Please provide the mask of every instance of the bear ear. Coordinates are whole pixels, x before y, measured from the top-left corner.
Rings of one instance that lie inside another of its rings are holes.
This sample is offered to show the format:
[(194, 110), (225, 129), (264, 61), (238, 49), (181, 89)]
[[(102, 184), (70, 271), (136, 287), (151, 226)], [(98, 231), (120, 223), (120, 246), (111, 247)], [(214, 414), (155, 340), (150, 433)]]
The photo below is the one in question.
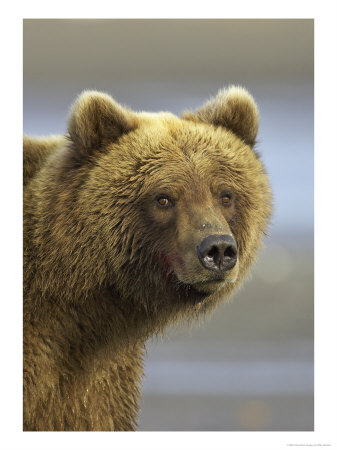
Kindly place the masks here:
[(218, 126), (222, 126), (229, 129), (239, 137), (247, 144), (253, 147), (255, 143), (259, 122), (259, 115), (257, 106), (253, 98), (245, 89), (240, 87), (230, 86), (229, 88), (220, 90), (217, 95), (202, 106), (196, 113), (190, 112), (185, 112), (181, 118), (188, 120), (206, 122)]
[(75, 145), (77, 150), (85, 154), (89, 154), (107, 144), (117, 140), (120, 136), (129, 132), (137, 127), (136, 114), (114, 101), (109, 95), (94, 91), (84, 91), (75, 102), (71, 109), (68, 125), (68, 131), (70, 138)]

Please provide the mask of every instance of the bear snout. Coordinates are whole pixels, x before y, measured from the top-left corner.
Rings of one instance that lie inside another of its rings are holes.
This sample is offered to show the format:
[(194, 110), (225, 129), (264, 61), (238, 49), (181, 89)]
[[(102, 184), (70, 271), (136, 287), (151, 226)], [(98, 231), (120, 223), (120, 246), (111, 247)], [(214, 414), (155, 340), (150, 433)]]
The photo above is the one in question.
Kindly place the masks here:
[(197, 253), (199, 260), (203, 267), (212, 272), (222, 273), (231, 269), (236, 265), (237, 259), (237, 245), (234, 239), (231, 235), (225, 234), (227, 235), (209, 235), (202, 240), (199, 246), (197, 246)]

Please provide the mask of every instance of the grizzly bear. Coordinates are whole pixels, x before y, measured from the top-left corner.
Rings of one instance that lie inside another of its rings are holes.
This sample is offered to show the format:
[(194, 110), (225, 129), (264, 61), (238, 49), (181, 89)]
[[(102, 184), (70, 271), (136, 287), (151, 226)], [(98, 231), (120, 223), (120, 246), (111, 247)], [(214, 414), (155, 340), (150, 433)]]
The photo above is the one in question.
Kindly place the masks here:
[(211, 311), (241, 284), (255, 258), (271, 214), (271, 194), (267, 174), (254, 146), (258, 129), (258, 111), (252, 96), (243, 88), (232, 87), (222, 90), (195, 112), (185, 112), (180, 118), (170, 113), (137, 113), (117, 103), (108, 95), (93, 91), (83, 92), (72, 107), (66, 135), (44, 138), (24, 137), (24, 430), (122, 431), (136, 429), (144, 350), (148, 338), (163, 331), (167, 325), (183, 319), (197, 318)]

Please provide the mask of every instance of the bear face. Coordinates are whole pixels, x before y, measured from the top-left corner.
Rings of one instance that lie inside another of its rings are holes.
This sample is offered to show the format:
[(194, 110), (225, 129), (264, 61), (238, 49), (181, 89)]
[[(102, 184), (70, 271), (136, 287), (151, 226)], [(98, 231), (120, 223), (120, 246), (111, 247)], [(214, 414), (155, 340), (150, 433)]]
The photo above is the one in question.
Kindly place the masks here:
[(103, 291), (110, 292), (112, 298), (119, 297), (120, 307), (128, 311), (146, 310), (148, 315), (160, 312), (167, 322), (179, 314), (186, 315), (211, 310), (218, 301), (228, 296), (242, 281), (254, 259), (271, 213), (271, 196), (268, 179), (259, 157), (253, 149), (258, 127), (258, 112), (252, 97), (242, 88), (231, 88), (220, 92), (195, 113), (186, 111), (181, 119), (169, 113), (136, 113), (118, 104), (109, 96), (95, 92), (84, 92), (74, 105), (70, 114), (68, 143), (53, 155), (34, 183), (49, 186), (39, 190), (39, 222), (36, 235), (40, 269), (45, 268), (42, 288), (46, 294), (57, 292), (60, 299), (80, 301)]

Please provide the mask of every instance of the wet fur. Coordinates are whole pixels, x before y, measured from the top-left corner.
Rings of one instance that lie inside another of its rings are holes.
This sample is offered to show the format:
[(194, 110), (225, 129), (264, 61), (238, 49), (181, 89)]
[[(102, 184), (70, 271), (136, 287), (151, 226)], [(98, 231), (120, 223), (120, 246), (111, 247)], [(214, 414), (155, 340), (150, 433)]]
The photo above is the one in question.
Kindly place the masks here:
[[(267, 175), (253, 147), (258, 127), (258, 111), (252, 98), (244, 89), (232, 87), (221, 91), (195, 113), (186, 111), (181, 119), (169, 113), (136, 113), (118, 104), (106, 94), (87, 92), (81, 95), (71, 110), (67, 135), (42, 139), (24, 137), (24, 430), (132, 430), (136, 429), (140, 385), (143, 374), (142, 361), (146, 340), (154, 334), (162, 332), (169, 323), (201, 316), (212, 311), (218, 302), (228, 297), (242, 282), (255, 258), (270, 216), (271, 197)], [(207, 278), (192, 257), (182, 258), (203, 234), (204, 211), (207, 207), (214, 214), (210, 226), (215, 229), (225, 227), (235, 236), (239, 250), (239, 263), (235, 280), (209, 295), (199, 294), (190, 284), (180, 281), (184, 277), (192, 283)], [(236, 193), (235, 206), (222, 213), (209, 191), (209, 186), (220, 184), (224, 180)], [(173, 214), (162, 213), (154, 207), (154, 194), (167, 190), (180, 199)]]

